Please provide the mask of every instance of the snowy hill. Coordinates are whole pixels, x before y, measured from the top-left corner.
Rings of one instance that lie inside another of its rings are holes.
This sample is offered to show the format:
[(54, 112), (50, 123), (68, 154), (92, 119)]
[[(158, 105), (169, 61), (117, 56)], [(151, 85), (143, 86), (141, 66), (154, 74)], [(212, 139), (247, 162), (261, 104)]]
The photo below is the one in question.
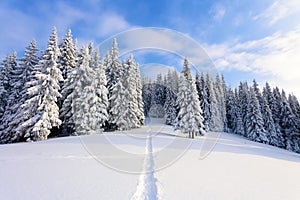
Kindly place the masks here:
[[(163, 125), (161, 121), (157, 120), (142, 128), (129, 131), (124, 134), (117, 132), (78, 137), (70, 137), (53, 139), (45, 141), (32, 143), (20, 143), (0, 146), (0, 190), (1, 198), (6, 200), (19, 199), (31, 200), (38, 199), (163, 199), (270, 199), (300, 199), (300, 155), (278, 148), (253, 142), (232, 134), (222, 133), (213, 151), (204, 159), (199, 159), (201, 146), (211, 138), (203, 137), (198, 137), (194, 140), (186, 138), (182, 135), (173, 132), (172, 127)], [(138, 173), (145, 170), (150, 173)]]

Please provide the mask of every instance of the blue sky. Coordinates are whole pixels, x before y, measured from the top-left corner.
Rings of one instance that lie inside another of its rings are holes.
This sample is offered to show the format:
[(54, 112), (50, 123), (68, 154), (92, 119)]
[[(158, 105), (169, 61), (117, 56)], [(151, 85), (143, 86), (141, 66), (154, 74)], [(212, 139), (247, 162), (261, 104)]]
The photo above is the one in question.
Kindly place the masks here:
[[(178, 0), (169, 1), (157, 0), (88, 0), (84, 1), (74, 0), (65, 1), (9, 0), (1, 0), (0, 5), (0, 21), (1, 25), (0, 38), (0, 54), (1, 58), (15, 50), (22, 56), (22, 52), (32, 39), (36, 39), (40, 49), (45, 47), (53, 26), (57, 27), (61, 39), (70, 27), (75, 38), (78, 38), (78, 44), (84, 44), (92, 41), (96, 44), (100, 43), (109, 37), (122, 31), (139, 27), (161, 27), (178, 31), (196, 40), (204, 49), (212, 60), (219, 72), (224, 74), (229, 85), (236, 86), (240, 80), (251, 80), (255, 77), (261, 85), (268, 81), (272, 84), (284, 88), (289, 92), (294, 92), (300, 99), (300, 89), (299, 85), (300, 75), (300, 2), (296, 0), (254, 0), (250, 1), (244, 0), (192, 0), (188, 1)], [(147, 60), (139, 58), (142, 63)]]

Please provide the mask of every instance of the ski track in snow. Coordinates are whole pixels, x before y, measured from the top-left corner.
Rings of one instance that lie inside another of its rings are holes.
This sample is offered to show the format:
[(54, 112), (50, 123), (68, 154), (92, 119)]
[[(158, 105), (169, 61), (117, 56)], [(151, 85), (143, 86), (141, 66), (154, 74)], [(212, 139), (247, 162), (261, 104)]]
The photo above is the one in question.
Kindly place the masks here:
[(137, 186), (136, 191), (132, 197), (131, 200), (157, 200), (161, 199), (159, 194), (158, 187), (158, 182), (156, 176), (155, 178), (154, 165), (153, 151), (152, 144), (152, 136), (151, 134), (147, 136), (146, 145), (146, 149), (143, 167), (143, 170), (139, 178)]

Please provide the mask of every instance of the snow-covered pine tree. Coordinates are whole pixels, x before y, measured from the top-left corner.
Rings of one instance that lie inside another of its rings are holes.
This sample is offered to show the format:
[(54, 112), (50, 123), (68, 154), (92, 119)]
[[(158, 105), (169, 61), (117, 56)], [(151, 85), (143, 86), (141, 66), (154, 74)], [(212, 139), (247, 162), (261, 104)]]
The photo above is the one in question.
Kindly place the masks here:
[(285, 142), (280, 129), (279, 120), (279, 106), (278, 100), (276, 100), (271, 88), (268, 82), (266, 82), (266, 84), (264, 88), (263, 89), (263, 97), (266, 99), (270, 109), (272, 113), (272, 116), (274, 123), (276, 131), (278, 137), (274, 139), (277, 141), (277, 142), (278, 143), (273, 145), (283, 148), (284, 148), (285, 144)]
[(203, 112), (203, 114), (205, 130), (209, 130), (209, 123), (211, 114), (210, 111), (209, 99), (208, 98), (206, 81), (203, 72), (200, 76), (197, 72), (196, 77), (196, 87), (198, 92), (200, 104), (200, 106)]
[(203, 135), (205, 131), (204, 130), (202, 112), (196, 87), (195, 82), (191, 74), (189, 64), (187, 58), (184, 61), (184, 67), (182, 72), (180, 76), (179, 89), (177, 100), (179, 108), (179, 111), (176, 122), (177, 120), (176, 128), (180, 130), (185, 133), (188, 133), (190, 138), (194, 138), (195, 135)]
[(4, 82), (3, 79), (4, 81), (3, 74), (4, 76), (3, 71), (3, 67), (1, 67), (0, 70), (0, 122), (1, 124), (1, 119), (4, 113), (6, 104), (6, 98), (7, 92), (4, 86)]
[(107, 113), (108, 105), (108, 91), (106, 87), (107, 83), (105, 72), (105, 69), (102, 63), (103, 62), (99, 62), (100, 54), (98, 49), (94, 51), (94, 55), (92, 60), (93, 64), (93, 68), (95, 71), (96, 75), (95, 79), (93, 83), (95, 88), (96, 95), (98, 96), (99, 100), (99, 102), (97, 106), (98, 120), (99, 125), (98, 123), (99, 128), (105, 127), (104, 126), (108, 119), (108, 111)]
[(175, 94), (173, 90), (168, 87), (166, 89), (166, 100), (164, 106), (165, 118), (167, 126), (168, 125), (172, 125), (174, 124), (178, 113), (177, 112), (176, 94)]
[(249, 102), (250, 98), (249, 89), (247, 82), (240, 82), (240, 84), (238, 88), (239, 104), (239, 108), (243, 123), (244, 131), (243, 130), (244, 135), (243, 136), (247, 137), (248, 130), (247, 132), (246, 127), (246, 123), (247, 109)]
[(138, 104), (136, 115), (138, 119), (138, 124), (140, 125), (144, 125), (145, 118), (144, 113), (144, 107), (142, 94), (142, 90), (143, 86), (142, 87), (142, 82), (140, 74), (140, 71), (138, 63), (134, 62), (133, 61), (134, 71), (135, 75), (136, 75), (135, 79), (136, 85), (136, 91), (137, 97), (136, 95), (137, 101), (137, 106)]
[(144, 115), (146, 118), (149, 117), (149, 111), (151, 107), (151, 103), (153, 91), (153, 84), (151, 80), (147, 78), (144, 77), (142, 80), (142, 95), (144, 110)]
[(214, 87), (217, 101), (217, 105), (219, 112), (220, 110), (220, 116), (219, 114), (220, 120), (219, 118), (220, 123), (218, 126), (218, 127), (217, 131), (221, 132), (222, 131), (226, 131), (225, 125), (226, 123), (226, 112), (225, 95), (225, 91), (223, 91), (224, 87), (222, 81), (218, 73), (216, 76)]
[(227, 88), (229, 89), (225, 92), (227, 93), (226, 98), (226, 110), (227, 126), (229, 131), (233, 131), (234, 123), (236, 115), (236, 105), (234, 93), (232, 89), (231, 88)]
[(104, 66), (106, 70), (107, 83), (107, 87), (109, 91), (109, 97), (111, 92), (111, 91), (114, 86), (122, 74), (122, 66), (119, 60), (119, 57), (118, 46), (116, 38), (114, 38), (111, 50), (108, 53), (105, 57), (104, 60)]
[(247, 108), (247, 112), (245, 120), (245, 126), (247, 133), (247, 137), (251, 140), (264, 143), (268, 143), (269, 142), (267, 136), (266, 137), (266, 132), (264, 128), (264, 123), (260, 109), (259, 103), (257, 99), (253, 88), (251, 87), (250, 86), (249, 98)]
[(280, 123), (282, 130), (283, 133), (288, 134), (292, 133), (292, 132), (296, 131), (296, 117), (293, 113), (287, 100), (286, 95), (284, 90), (282, 90), (281, 98), (280, 111)]
[(260, 108), (263, 106), (263, 101), (262, 94), (259, 88), (259, 86), (256, 80), (254, 78), (253, 82), (253, 86), (252, 86), (254, 90), (256, 96), (259, 102)]
[[(5, 56), (7, 57), (1, 62), (0, 85), (0, 97), (1, 95), (0, 102), (0, 124), (2, 124), (2, 118), (4, 114), (7, 102), (7, 98), (9, 86), (9, 77), (11, 72), (9, 71), (12, 71), (11, 67), (8, 63), (9, 59), (9, 56)], [(1, 131), (1, 127), (0, 129)]]
[(210, 118), (209, 125), (209, 130), (214, 131), (222, 131), (222, 129), (221, 125), (223, 122), (221, 119), (221, 111), (219, 110), (218, 103), (215, 92), (214, 85), (211, 75), (207, 73), (206, 76), (206, 81), (208, 96), (208, 100), (210, 107), (210, 115), (209, 120)]
[(263, 103), (261, 109), (262, 116), (264, 121), (264, 127), (266, 131), (269, 142), (269, 144), (273, 145), (274, 146), (278, 146), (278, 140), (280, 136), (278, 133), (278, 131), (276, 129), (272, 115), (271, 109), (270, 109), (267, 101), (265, 97), (263, 95), (262, 100), (263, 98)]
[(60, 64), (60, 68), (62, 72), (62, 77), (63, 75), (64, 80), (67, 79), (67, 75), (70, 71), (76, 67), (76, 47), (74, 44), (72, 37), (71, 30), (69, 29), (65, 37), (60, 44), (59, 47), (61, 53), (58, 59), (58, 63)]
[(114, 98), (111, 97), (116, 95), (113, 93), (117, 91), (114, 89), (116, 86), (117, 82), (121, 81), (122, 74), (123, 72), (122, 65), (119, 60), (119, 57), (118, 46), (116, 38), (114, 38), (111, 50), (110, 50), (104, 58), (103, 63), (106, 70), (107, 86), (108, 92), (109, 106), (108, 110), (109, 118), (108, 128), (110, 129), (114, 129), (116, 128), (115, 124), (111, 124), (115, 119), (115, 117), (113, 113), (110, 112), (115, 109), (112, 109), (112, 107), (119, 103), (117, 102), (113, 102), (118, 99)]
[(231, 110), (232, 116), (233, 114), (233, 125), (232, 129), (235, 134), (241, 135), (245, 135), (244, 130), (245, 132), (242, 116), (242, 112), (241, 108), (240, 103), (239, 93), (237, 89), (235, 89), (234, 94), (234, 103), (233, 110)]
[(27, 111), (23, 106), (26, 100), (30, 98), (27, 93), (28, 89), (31, 85), (29, 84), (33, 81), (36, 80), (35, 76), (37, 72), (36, 65), (38, 64), (38, 60), (36, 43), (34, 39), (26, 49), (24, 55), (18, 68), (15, 74), (16, 76), (15, 78), (18, 80), (14, 87), (14, 92), (18, 95), (14, 95), (16, 100), (12, 108), (14, 111), (12, 115), (7, 129), (10, 133), (10, 141), (15, 142), (24, 141), (23, 137), (26, 133), (26, 129), (22, 129), (21, 124), (27, 120), (28, 120), (28, 115)]
[(37, 107), (37, 109), (33, 109), (33, 111), (29, 113), (30, 117), (21, 125), (24, 129), (26, 127), (31, 130), (24, 135), (24, 139), (28, 141), (45, 140), (48, 136), (53, 128), (61, 126), (61, 121), (59, 118), (59, 110), (57, 104), (57, 98), (61, 97), (59, 90), (59, 83), (63, 78), (57, 62), (60, 53), (59, 49), (57, 45), (57, 35), (56, 28), (54, 28), (52, 34), (49, 39), (47, 47), (37, 65), (38, 70), (35, 75), (37, 80), (32, 81), (31, 86), (27, 91), (27, 94), (31, 97), (27, 99), (23, 105), (27, 111), (31, 108)]
[(24, 67), (23, 75), (25, 83), (23, 89), (20, 93), (22, 96), (22, 105), (18, 109), (16, 113), (14, 122), (10, 125), (16, 126), (15, 131), (15, 135), (11, 138), (12, 142), (23, 141), (31, 140), (29, 137), (32, 131), (34, 125), (37, 120), (38, 115), (36, 115), (38, 107), (39, 100), (39, 95), (37, 95), (37, 91), (35, 91), (40, 83), (39, 78), (38, 80), (37, 75), (41, 73), (41, 69), (38, 63), (39, 59), (37, 54), (38, 50), (36, 47), (35, 41), (32, 41), (28, 48), (25, 51), (24, 57), (21, 61), (20, 66)]
[[(79, 135), (90, 134), (101, 131), (102, 126), (106, 119), (105, 114), (105, 108), (104, 109), (104, 116), (103, 113), (103, 106), (105, 107), (105, 101), (104, 103), (100, 96), (99, 96), (97, 87), (100, 86), (98, 78), (96, 78), (96, 73), (90, 66), (90, 62), (91, 60), (88, 47), (82, 47), (78, 56), (78, 68), (73, 72), (73, 76), (75, 84), (73, 92), (66, 98), (71, 100), (72, 109), (71, 111), (72, 115), (71, 122), (74, 123), (75, 129), (75, 135)], [(100, 80), (103, 81), (101, 84), (105, 84), (105, 80)]]
[(22, 72), (20, 69), (19, 65), (17, 65), (17, 59), (16, 52), (13, 52), (13, 54), (9, 56), (4, 60), (3, 65), (3, 69), (5, 70), (3, 76), (4, 80), (3, 79), (4, 88), (6, 92), (6, 96), (4, 112), (1, 120), (0, 129), (0, 140), (4, 143), (12, 142), (10, 141), (11, 135), (11, 131), (9, 125), (9, 123), (13, 121), (13, 117), (16, 111), (15, 108), (17, 106), (19, 98), (21, 97), (19, 93), (22, 86), (20, 81), (19, 79)]
[(289, 94), (288, 98), (288, 102), (293, 113), (296, 117), (297, 123), (296, 123), (297, 125), (298, 131), (299, 129), (298, 133), (300, 130), (300, 105), (298, 100), (296, 96), (292, 94)]
[(140, 122), (137, 116), (138, 116), (139, 112), (137, 94), (137, 82), (136, 78), (137, 78), (136, 74), (135, 65), (133, 59), (133, 55), (131, 54), (126, 62), (123, 63), (124, 74), (123, 75), (121, 80), (123, 84), (125, 91), (125, 95), (123, 100), (125, 103), (124, 113), (122, 113), (124, 116), (124, 120), (126, 121), (126, 125), (123, 127), (117, 127), (121, 130), (125, 130), (133, 128), (136, 128), (140, 126)]
[(124, 101), (126, 97), (125, 89), (123, 85), (123, 81), (122, 78), (124, 77), (120, 77), (115, 81), (117, 81), (112, 88), (110, 99), (109, 99), (111, 103), (109, 113), (110, 111), (109, 119), (110, 125), (110, 129), (114, 130), (118, 129), (119, 130), (126, 130), (129, 128), (127, 123), (125, 114), (124, 114), (126, 109), (127, 111), (127, 106), (126, 101)]

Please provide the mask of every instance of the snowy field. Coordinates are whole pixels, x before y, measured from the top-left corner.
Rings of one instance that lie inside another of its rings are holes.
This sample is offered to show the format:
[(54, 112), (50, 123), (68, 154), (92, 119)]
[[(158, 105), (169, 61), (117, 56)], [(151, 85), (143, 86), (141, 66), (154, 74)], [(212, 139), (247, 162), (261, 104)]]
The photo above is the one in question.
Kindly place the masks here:
[[(123, 133), (117, 132), (78, 137), (71, 137), (52, 139), (46, 141), (31, 143), (20, 143), (0, 146), (0, 190), (1, 198), (6, 200), (19, 199), (31, 200), (38, 199), (90, 199), (171, 199), (223, 199), (272, 199), (289, 200), (300, 199), (300, 155), (270, 146), (249, 141), (236, 135), (222, 133), (213, 151), (204, 159), (199, 159), (201, 146), (210, 139), (206, 137), (198, 137), (194, 140), (188, 139), (183, 136), (172, 131), (172, 127), (162, 125), (160, 121), (156, 121), (142, 128)], [(139, 173), (146, 171), (150, 173)]]

